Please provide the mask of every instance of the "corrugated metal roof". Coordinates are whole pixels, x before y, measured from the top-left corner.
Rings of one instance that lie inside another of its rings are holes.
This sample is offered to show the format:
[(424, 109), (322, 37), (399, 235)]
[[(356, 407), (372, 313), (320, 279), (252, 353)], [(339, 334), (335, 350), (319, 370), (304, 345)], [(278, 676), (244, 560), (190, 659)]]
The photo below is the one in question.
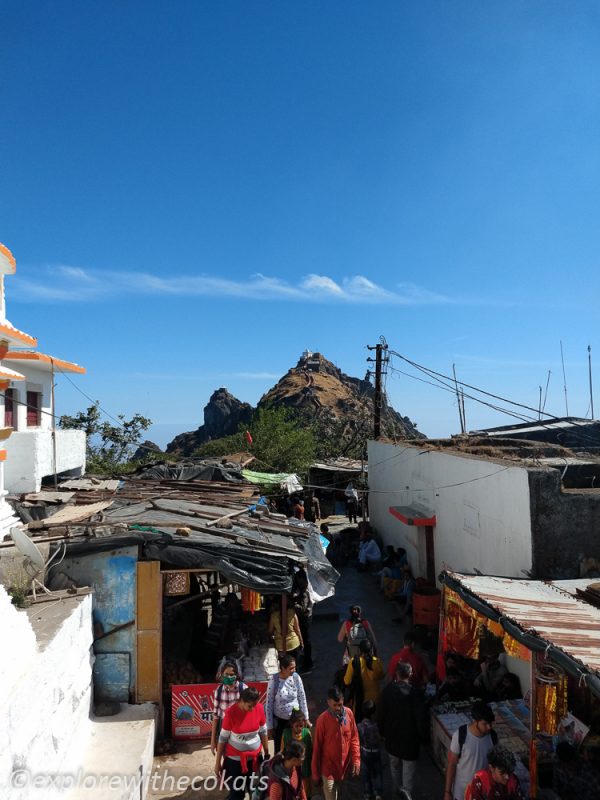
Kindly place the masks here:
[(559, 648), (592, 670), (600, 673), (600, 610), (573, 595), (576, 589), (595, 581), (545, 582), (485, 576), (471, 576), (454, 573), (448, 573), (470, 592), (516, 623), (523, 630), (536, 635)]
[(344, 457), (339, 457), (336, 459), (331, 459), (325, 462), (312, 463), (311, 468), (323, 470), (343, 472), (355, 472), (368, 471), (368, 462)]

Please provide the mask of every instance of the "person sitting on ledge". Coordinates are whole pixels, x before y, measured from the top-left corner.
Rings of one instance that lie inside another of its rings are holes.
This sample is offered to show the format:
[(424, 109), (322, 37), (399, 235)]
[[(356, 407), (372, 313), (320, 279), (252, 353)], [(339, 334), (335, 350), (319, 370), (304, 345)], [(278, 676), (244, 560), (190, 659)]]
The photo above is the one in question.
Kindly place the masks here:
[(361, 536), (361, 542), (359, 547), (358, 562), (358, 571), (376, 570), (379, 566), (381, 561), (381, 550), (369, 531), (365, 531)]

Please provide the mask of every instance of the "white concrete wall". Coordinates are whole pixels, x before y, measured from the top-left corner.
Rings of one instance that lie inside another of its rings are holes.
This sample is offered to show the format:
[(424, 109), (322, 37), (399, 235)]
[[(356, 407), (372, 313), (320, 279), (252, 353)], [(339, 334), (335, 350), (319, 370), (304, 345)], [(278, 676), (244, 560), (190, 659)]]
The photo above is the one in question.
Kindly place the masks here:
[[(43, 477), (54, 475), (54, 463), (51, 431), (32, 428), (13, 432), (5, 444), (7, 459), (5, 463), (5, 489), (9, 492), (18, 493), (39, 491)], [(84, 474), (86, 461), (86, 439), (84, 431), (57, 429), (56, 434), (56, 472), (60, 473), (74, 470), (77, 475)]]
[(424, 528), (406, 526), (389, 513), (389, 506), (412, 506), (437, 517), (434, 538), (436, 575), (444, 568), (461, 572), (479, 570), (485, 574), (523, 577), (522, 570), (530, 570), (532, 563), (532, 543), (528, 476), (525, 468), (437, 451), (370, 441), (368, 445), (369, 481), (369, 508), (371, 523), (386, 545), (404, 546), (416, 576), (426, 576)]
[[(52, 610), (52, 602), (40, 604), (27, 611), (13, 607), (4, 589), (0, 585), (0, 709), (0, 796), (4, 800), (24, 800), (33, 796), (31, 785), (23, 786), (13, 785), (15, 772), (21, 770), (28, 775), (76, 772), (88, 740), (89, 722), (92, 698), (92, 596), (66, 600), (62, 616), (47, 639), (43, 638), (43, 616)], [(36, 638), (27, 614), (38, 614), (42, 622), (36, 621), (37, 628), (42, 630)], [(44, 800), (52, 800), (59, 795), (52, 787), (43, 791)]]
[[(22, 431), (27, 431), (27, 410), (26, 403), (28, 390), (42, 393), (40, 424), (35, 430), (51, 430), (52, 422), (51, 371), (37, 368), (27, 361), (11, 362), (10, 367), (24, 375), (26, 380), (15, 381), (11, 383), (11, 387), (14, 391), (17, 402), (15, 406), (15, 430)], [(4, 410), (2, 406), (2, 424), (4, 424)]]

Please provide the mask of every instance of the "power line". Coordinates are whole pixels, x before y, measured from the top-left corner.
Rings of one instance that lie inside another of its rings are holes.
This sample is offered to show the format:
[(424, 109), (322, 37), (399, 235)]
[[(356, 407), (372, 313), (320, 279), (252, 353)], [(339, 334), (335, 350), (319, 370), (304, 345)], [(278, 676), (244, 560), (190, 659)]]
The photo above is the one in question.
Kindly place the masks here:
[[(103, 408), (99, 403), (84, 392), (77, 384), (72, 381), (68, 375), (53, 364), (53, 368), (67, 379), (77, 391), (78, 391), (98, 408), (103, 414), (117, 423), (118, 427), (124, 428), (122, 421), (115, 417)], [(27, 409), (34, 410), (41, 415), (44, 415), (60, 423), (64, 415), (58, 415), (48, 410), (34, 406), (24, 401), (20, 400), (13, 395), (11, 399), (13, 403), (21, 406), (25, 406)], [(132, 447), (136, 447), (156, 454), (157, 451), (138, 441), (130, 443)], [(6, 394), (4, 390), (0, 395), (6, 400)], [(165, 452), (160, 455), (167, 455)]]
[[(455, 392), (451, 387), (443, 382), (444, 380), (452, 382), (453, 378), (430, 368), (425, 367), (395, 351), (389, 352), (435, 380), (448, 391)], [(501, 412), (526, 422), (534, 422), (538, 425), (551, 430), (555, 430), (549, 421), (539, 420), (537, 416), (519, 415), (506, 409), (489, 404), (479, 398), (465, 394), (468, 398)], [(484, 390), (463, 381), (457, 381), (460, 385), (466, 387), (486, 396), (532, 412), (536, 415), (539, 414), (539, 410), (527, 405)], [(574, 420), (570, 420), (573, 426), (584, 429), (578, 436), (597, 445), (597, 439), (584, 432), (586, 427)], [(545, 411), (546, 416), (555, 421), (559, 421), (562, 418)], [(416, 377), (405, 373), (409, 377)]]

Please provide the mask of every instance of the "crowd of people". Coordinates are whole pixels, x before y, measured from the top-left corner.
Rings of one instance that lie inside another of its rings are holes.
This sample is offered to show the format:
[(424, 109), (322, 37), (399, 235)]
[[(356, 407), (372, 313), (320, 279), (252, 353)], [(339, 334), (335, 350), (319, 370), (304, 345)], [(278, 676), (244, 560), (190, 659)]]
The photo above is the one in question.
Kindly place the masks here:
[[(236, 661), (223, 661), (218, 677), (221, 682), (214, 696), (215, 716), (211, 743), (216, 773), (230, 780), (228, 800), (242, 800), (249, 788), (254, 789), (254, 800), (308, 800), (317, 793), (327, 800), (338, 800), (345, 780), (360, 776), (365, 800), (383, 800), (383, 750), (387, 753), (392, 787), (398, 796), (410, 799), (417, 785), (420, 749), (428, 736), (428, 709), (424, 689), (431, 676), (411, 631), (405, 634), (403, 648), (393, 655), (386, 668), (378, 656), (376, 634), (358, 605), (352, 605), (336, 637), (343, 646), (342, 666), (327, 694), (326, 708), (311, 722), (303, 680), (297, 669), (302, 637), (294, 605), (290, 602), (287, 627), (273, 622), (277, 609), (271, 615), (272, 630), (279, 653), (279, 671), (268, 680), (265, 707), (259, 702), (258, 690), (245, 686)], [(472, 722), (458, 729), (451, 740), (445, 782), (444, 800), (524, 800), (516, 775), (514, 755), (498, 744), (493, 728), (494, 713), (484, 701), (477, 701), (472, 707)], [(437, 694), (445, 697), (457, 674), (462, 681), (459, 658), (451, 652), (446, 656), (446, 678)], [(489, 666), (480, 674), (489, 676)]]
[[(255, 689), (245, 686), (235, 662), (223, 662), (214, 699), (215, 715), (211, 741), (216, 773), (232, 780), (227, 800), (240, 800), (252, 788), (254, 800), (307, 800), (318, 795), (325, 800), (339, 800), (345, 781), (360, 777), (364, 800), (382, 800), (386, 761), (395, 796), (410, 800), (419, 786), (419, 759), (422, 746), (428, 740), (430, 707), (441, 703), (471, 701), (471, 722), (460, 726), (451, 737), (444, 780), (443, 800), (525, 800), (516, 772), (515, 755), (497, 741), (491, 702), (522, 698), (519, 677), (508, 670), (495, 650), (478, 663), (450, 651), (444, 654), (443, 667), (433, 673), (419, 651), (416, 634), (406, 631), (402, 648), (385, 665), (379, 657), (375, 630), (358, 605), (353, 603), (336, 636), (343, 647), (342, 662), (327, 693), (326, 706), (312, 721), (302, 676), (313, 671), (311, 632), (312, 606), (305, 572), (298, 572), (286, 604), (278, 600), (270, 612), (268, 628), (279, 654), (279, 670), (268, 681), (264, 708)], [(362, 532), (356, 551), (358, 569), (371, 569), (371, 559), (376, 566), (382, 592), (387, 590), (410, 611), (415, 583), (403, 548), (387, 548), (383, 554), (369, 534)], [(565, 742), (557, 748), (556, 786), (564, 800), (587, 800), (600, 795), (600, 779), (580, 759), (576, 750)], [(329, 538), (327, 524), (321, 525), (321, 534)], [(435, 694), (425, 689), (433, 682), (437, 687)]]

